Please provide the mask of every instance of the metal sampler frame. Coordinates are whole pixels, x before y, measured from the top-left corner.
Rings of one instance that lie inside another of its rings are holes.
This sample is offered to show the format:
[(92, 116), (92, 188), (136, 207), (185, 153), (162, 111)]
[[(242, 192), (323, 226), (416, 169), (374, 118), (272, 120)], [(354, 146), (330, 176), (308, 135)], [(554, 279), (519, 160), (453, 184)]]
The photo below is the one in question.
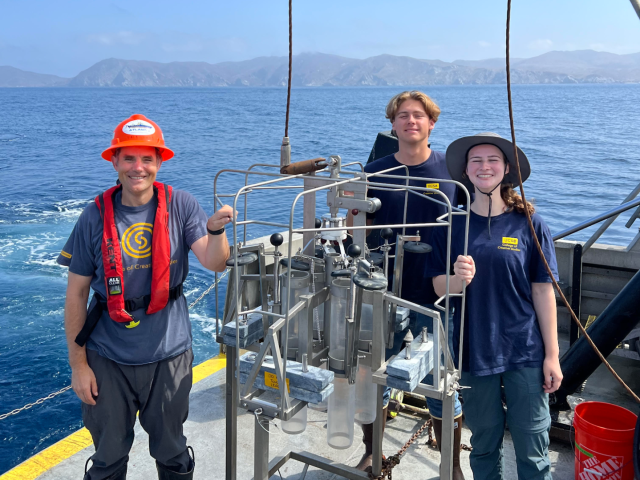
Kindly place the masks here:
[[(302, 295), (296, 305), (291, 305), (291, 288), (286, 290), (288, 308), (283, 312), (278, 286), (279, 258), (277, 245), (274, 254), (266, 253), (263, 244), (246, 244), (248, 225), (263, 225), (288, 229), (287, 259), (293, 259), (293, 234), (303, 234), (303, 256), (310, 244), (313, 249), (316, 232), (344, 231), (346, 227), (316, 227), (316, 193), (326, 193), (331, 216), (337, 218), (340, 208), (353, 211), (353, 226), (348, 228), (352, 235), (354, 244), (360, 246), (364, 257), (367, 230), (402, 227), (402, 235), (397, 236), (393, 288), (391, 292), (385, 290), (365, 290), (353, 284), (355, 265), (351, 269), (351, 320), (347, 312), (347, 350), (339, 376), (348, 378), (354, 384), (359, 361), (371, 367), (377, 388), (377, 412), (374, 424), (373, 475), (380, 475), (382, 463), (382, 396), (387, 382), (385, 348), (393, 346), (395, 310), (399, 305), (434, 319), (433, 347), (434, 357), (433, 385), (419, 383), (414, 391), (443, 401), (442, 455), (441, 478), (451, 478), (454, 418), (454, 395), (462, 364), (463, 327), (460, 335), (459, 364), (454, 366), (448, 347), (449, 322), (441, 323), (440, 312), (400, 299), (404, 242), (419, 240), (417, 236), (405, 236), (406, 227), (447, 227), (447, 259), (451, 254), (451, 227), (454, 215), (466, 216), (464, 249), (467, 253), (470, 195), (462, 183), (435, 178), (433, 182), (454, 184), (466, 194), (467, 210), (454, 207), (441, 190), (409, 185), (410, 179), (428, 183), (430, 179), (408, 176), (408, 167), (402, 166), (371, 174), (343, 169), (354, 164), (364, 169), (358, 162), (342, 165), (340, 156), (330, 156), (327, 167), (319, 171), (330, 175), (305, 174), (289, 175), (253, 170), (258, 167), (279, 169), (281, 165), (255, 164), (245, 170), (233, 169), (219, 170), (214, 181), (214, 211), (221, 198), (233, 198), (233, 209), (237, 211), (239, 197), (244, 196), (244, 217), (233, 222), (232, 276), (228, 288), (234, 288), (224, 323), (235, 319), (236, 347), (227, 345), (226, 390), (226, 480), (236, 480), (238, 406), (255, 413), (254, 480), (266, 480), (291, 458), (310, 465), (352, 479), (368, 479), (368, 474), (308, 452), (292, 452), (269, 461), (269, 420), (277, 418), (285, 421), (290, 419), (308, 403), (292, 399), (284, 386), (286, 377), (290, 318), (306, 310), (306, 320), (300, 317), (296, 360), (316, 366), (328, 361), (330, 334), (330, 283), (312, 294)], [(291, 204), (288, 224), (247, 218), (249, 194), (258, 191), (301, 190)], [(246, 348), (259, 354), (244, 386), (240, 384), (238, 367), (240, 358), (239, 335), (240, 317), (257, 311), (263, 315), (263, 340)], [(366, 225), (366, 212), (375, 212), (381, 205), (366, 197), (367, 187), (383, 190), (405, 191), (403, 223), (384, 225)], [(407, 224), (406, 219), (409, 194), (443, 205), (447, 212), (431, 223)], [(272, 355), (278, 384), (279, 404), (258, 399), (264, 391), (252, 387), (263, 360), (268, 353)], [(359, 340), (361, 304), (373, 304), (373, 329), (368, 351), (363, 351)], [(218, 193), (219, 176), (230, 173), (245, 175), (245, 185), (235, 193)], [(260, 286), (259, 307), (242, 311), (243, 287), (249, 281), (258, 281)], [(463, 323), (465, 290), (457, 294), (449, 294), (450, 274), (446, 271), (447, 293), (436, 302), (436, 307), (449, 319), (450, 297), (461, 297)], [(247, 251), (257, 253), (259, 260), (259, 274), (247, 275), (238, 258)], [(325, 302), (324, 336), (317, 340), (313, 339), (314, 309)], [(294, 228), (295, 210), (302, 198), (304, 206), (303, 228)], [(265, 255), (274, 255), (274, 273), (266, 274)], [(270, 313), (267, 296), (269, 282), (274, 286), (274, 304)], [(405, 185), (375, 182), (376, 177), (403, 180)], [(248, 184), (250, 175), (260, 176), (265, 180)], [(342, 253), (340, 259), (353, 265), (357, 262)], [(287, 268), (287, 285), (291, 285), (291, 268)], [(243, 243), (239, 243), (239, 226), (243, 227)], [(439, 366), (440, 353), (444, 356), (444, 366)], [(404, 169), (405, 175), (394, 175), (398, 169)], [(218, 311), (218, 293), (216, 285), (216, 316)], [(329, 280), (331, 267), (327, 265), (326, 276)]]

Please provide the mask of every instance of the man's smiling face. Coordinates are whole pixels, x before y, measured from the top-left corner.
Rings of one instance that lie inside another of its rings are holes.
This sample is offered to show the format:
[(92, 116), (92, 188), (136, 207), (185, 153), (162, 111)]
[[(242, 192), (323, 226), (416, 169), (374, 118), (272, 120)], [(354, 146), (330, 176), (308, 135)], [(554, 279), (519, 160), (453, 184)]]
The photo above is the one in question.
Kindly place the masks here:
[(118, 153), (112, 157), (112, 162), (115, 169), (118, 173), (118, 177), (125, 191), (132, 196), (139, 197), (152, 190), (154, 182), (162, 161), (158, 156), (155, 147), (132, 146), (134, 147), (123, 147)]
[(427, 140), (431, 131), (434, 127), (435, 123), (427, 114), (422, 103), (417, 100), (410, 99), (403, 102), (398, 109), (393, 122), (392, 127), (400, 141), (411, 143), (418, 143)]

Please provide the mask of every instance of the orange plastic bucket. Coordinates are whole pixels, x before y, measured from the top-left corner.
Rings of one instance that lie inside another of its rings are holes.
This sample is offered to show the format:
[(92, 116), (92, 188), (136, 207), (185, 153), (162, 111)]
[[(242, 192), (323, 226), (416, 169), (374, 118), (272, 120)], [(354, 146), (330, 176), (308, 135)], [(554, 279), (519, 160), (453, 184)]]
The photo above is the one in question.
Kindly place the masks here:
[(633, 456), (633, 440), (637, 416), (627, 409), (604, 402), (584, 402), (577, 405), (575, 409), (573, 424), (575, 431), (575, 480), (633, 480), (634, 475)]

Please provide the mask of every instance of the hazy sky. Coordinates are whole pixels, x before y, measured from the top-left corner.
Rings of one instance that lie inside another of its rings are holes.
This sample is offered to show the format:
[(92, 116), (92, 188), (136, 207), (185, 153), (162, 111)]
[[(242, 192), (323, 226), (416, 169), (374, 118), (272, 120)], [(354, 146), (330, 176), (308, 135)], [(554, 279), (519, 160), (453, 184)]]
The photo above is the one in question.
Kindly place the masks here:
[[(212, 63), (248, 59), (260, 56), (284, 56), (288, 50), (288, 0), (255, 0), (233, 1), (211, 0), (99, 1), (1, 0), (0, 65), (10, 65), (21, 69), (70, 77), (103, 59), (110, 57), (164, 62), (177, 61), (204, 61)], [(325, 0), (321, 1), (293, 0), (294, 32), (294, 53), (321, 52), (356, 58), (364, 58), (382, 53), (448, 61), (459, 59), (479, 59), (504, 56), (504, 30), (506, 15), (506, 0), (406, 0)], [(512, 21), (512, 56), (531, 57), (552, 50), (594, 49), (622, 54), (640, 52), (640, 22), (628, 0), (513, 0)]]

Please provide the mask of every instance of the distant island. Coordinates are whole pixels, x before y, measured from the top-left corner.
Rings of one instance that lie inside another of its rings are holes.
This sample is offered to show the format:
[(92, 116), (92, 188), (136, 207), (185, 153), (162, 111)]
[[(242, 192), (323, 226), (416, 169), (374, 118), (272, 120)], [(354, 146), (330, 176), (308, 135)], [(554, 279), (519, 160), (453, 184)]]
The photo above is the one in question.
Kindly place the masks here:
[[(259, 57), (252, 60), (211, 64), (204, 62), (179, 62), (163, 63), (133, 60), (107, 59), (99, 62), (72, 78), (28, 72), (9, 66), (0, 66), (0, 87), (225, 87), (229, 86), (268, 87), (282, 87), (287, 85), (288, 57)], [(321, 86), (378, 86), (506, 84), (504, 60), (499, 58), (475, 61), (457, 60), (453, 62), (417, 59), (403, 56), (381, 55), (364, 59), (355, 59), (320, 53), (307, 53), (294, 56), (292, 82), (294, 86), (316, 87)], [(522, 84), (623, 83), (640, 83), (640, 53), (621, 55), (590, 50), (574, 51), (555, 51), (527, 59), (512, 59), (512, 82)]]

